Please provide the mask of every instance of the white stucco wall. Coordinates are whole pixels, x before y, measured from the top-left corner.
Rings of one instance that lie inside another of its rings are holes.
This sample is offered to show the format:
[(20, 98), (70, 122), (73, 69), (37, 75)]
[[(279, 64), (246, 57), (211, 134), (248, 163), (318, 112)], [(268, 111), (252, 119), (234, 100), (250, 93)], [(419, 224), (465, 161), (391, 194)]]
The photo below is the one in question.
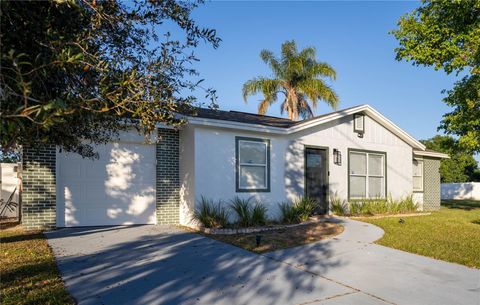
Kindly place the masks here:
[[(277, 211), (277, 203), (292, 198), (289, 193), (290, 190), (285, 187), (285, 161), (284, 157), (288, 140), (282, 137), (255, 133), (240, 132), (229, 130), (223, 130), (211, 128), (195, 128), (195, 197), (197, 201), (202, 196), (216, 200), (222, 200), (227, 202), (237, 195), (243, 198), (247, 198), (251, 197), (264, 203), (268, 208), (271, 216), (275, 218)], [(270, 139), (271, 148), (270, 161), (270, 181), (271, 192), (236, 193), (235, 188), (235, 136), (253, 137), (258, 138)]]
[(414, 192), (412, 196), (413, 200), (418, 204), (418, 208), (419, 210), (423, 210), (423, 202), (424, 196), (423, 192)]
[(179, 221), (181, 224), (188, 225), (191, 223), (194, 209), (195, 195), (195, 167), (194, 169), (195, 154), (194, 127), (187, 125), (180, 132), (180, 167), (179, 172), (181, 185), (180, 186), (180, 194)]
[[(385, 152), (387, 161), (387, 194), (395, 198), (403, 197), (412, 193), (412, 148), (407, 144), (381, 125), (369, 117), (365, 116), (365, 133), (363, 138), (359, 138), (357, 134), (353, 132), (352, 115), (336, 121), (291, 135), (291, 142), (292, 152), (296, 157), (289, 158), (296, 164), (289, 166), (300, 172), (299, 177), (303, 178), (303, 154), (304, 145), (329, 147), (329, 190), (330, 196), (336, 195), (343, 199), (347, 199), (348, 195), (348, 149), (356, 149)], [(333, 163), (333, 149), (338, 149), (342, 155), (342, 165), (337, 165)], [(298, 184), (303, 190), (303, 182)]]
[[(189, 209), (193, 207), (193, 200), (197, 201), (202, 195), (208, 198), (227, 201), (237, 195), (244, 198), (252, 197), (262, 202), (269, 208), (270, 216), (274, 217), (278, 215), (278, 203), (287, 200), (291, 200), (304, 194), (304, 145), (328, 147), (329, 177), (329, 193), (344, 199), (348, 197), (348, 148), (386, 152), (387, 160), (387, 194), (397, 198), (412, 194), (412, 148), (388, 130), (369, 117), (365, 116), (365, 133), (363, 138), (359, 138), (353, 131), (352, 116), (336, 121), (286, 136), (209, 127), (191, 126), (182, 132), (182, 136), (186, 142), (196, 144), (190, 144), (188, 149), (182, 146), (181, 169), (181, 176), (183, 180), (182, 190), (189, 196), (182, 195), (181, 212), (181, 223), (185, 223)], [(270, 167), (271, 187), (271, 192), (236, 193), (235, 186), (235, 136), (242, 136), (269, 139), (271, 143)], [(333, 148), (340, 149), (342, 156), (342, 165), (334, 165), (333, 160)], [(194, 161), (186, 160), (192, 158), (192, 150)]]

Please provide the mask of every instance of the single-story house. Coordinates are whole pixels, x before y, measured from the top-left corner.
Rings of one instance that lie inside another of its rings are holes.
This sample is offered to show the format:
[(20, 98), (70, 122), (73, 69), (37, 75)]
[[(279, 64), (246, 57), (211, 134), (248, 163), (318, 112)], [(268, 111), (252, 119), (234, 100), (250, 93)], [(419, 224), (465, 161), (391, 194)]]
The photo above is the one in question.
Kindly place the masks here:
[(227, 202), (235, 196), (259, 200), (267, 206), (271, 217), (278, 214), (278, 203), (304, 196), (312, 197), (320, 203), (322, 213), (329, 213), (329, 202), (332, 197), (348, 200), (391, 197), (398, 198), (413, 195), (421, 210), (434, 210), (440, 207), (440, 186), (439, 163), (447, 155), (429, 150), (421, 143), (370, 106), (362, 105), (299, 121), (234, 111), (198, 109), (196, 116), (187, 117), (188, 123), (177, 129), (159, 125), (157, 137), (151, 144), (145, 143), (144, 137), (133, 132), (122, 133), (118, 140), (97, 147), (98, 160), (83, 159), (77, 154), (63, 152), (54, 146), (39, 148), (23, 148), (23, 194), (22, 221), (24, 226), (32, 228), (109, 225), (190, 223), (195, 206), (201, 197)]

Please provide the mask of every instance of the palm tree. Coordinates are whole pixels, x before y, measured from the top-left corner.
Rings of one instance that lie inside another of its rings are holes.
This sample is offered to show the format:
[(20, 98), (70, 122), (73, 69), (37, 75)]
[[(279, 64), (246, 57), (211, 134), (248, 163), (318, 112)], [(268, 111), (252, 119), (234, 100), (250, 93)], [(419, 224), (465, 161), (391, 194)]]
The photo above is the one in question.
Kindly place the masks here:
[(340, 100), (333, 89), (329, 87), (321, 77), (326, 77), (332, 80), (336, 79), (336, 73), (334, 69), (326, 63), (316, 61), (316, 50), (311, 47), (306, 48), (298, 52), (295, 40), (283, 42), (281, 49), (281, 58), (276, 58), (272, 52), (268, 50), (262, 50), (260, 54), (261, 59), (270, 67), (274, 74), (274, 78), (258, 77), (247, 81), (243, 86), (243, 97), (246, 103), (249, 96), (254, 95), (260, 92), (264, 95), (258, 107), (258, 113), (262, 115), (266, 113), (270, 105), (277, 101), (278, 94), (284, 94), (284, 100), (281, 106), (281, 113), (287, 112), (290, 120), (298, 120), (300, 116), (303, 118), (308, 118), (313, 116), (313, 112), (317, 107), (318, 100), (323, 100), (335, 110)]

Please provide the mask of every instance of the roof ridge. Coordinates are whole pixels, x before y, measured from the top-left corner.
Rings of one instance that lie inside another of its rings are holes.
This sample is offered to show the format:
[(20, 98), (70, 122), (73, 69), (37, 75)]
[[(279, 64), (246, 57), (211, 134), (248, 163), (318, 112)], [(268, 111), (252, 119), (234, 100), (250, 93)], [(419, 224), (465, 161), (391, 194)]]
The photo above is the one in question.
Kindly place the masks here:
[(241, 111), (233, 110), (228, 111), (230, 112), (244, 114), (257, 116), (264, 117), (274, 118), (278, 119), (282, 119), (294, 122), (296, 121), (291, 120), (291, 119), (278, 116), (265, 115), (253, 113)]
[(367, 106), (369, 104), (359, 104), (353, 106), (333, 111), (328, 112), (324, 114), (313, 116), (310, 118), (302, 120), (296, 121), (286, 118), (280, 116), (276, 116), (264, 115), (248, 112), (235, 110), (230, 110), (214, 109), (198, 107), (198, 109), (202, 110), (213, 111), (236, 113), (250, 115), (254, 116), (271, 118), (280, 119), (290, 121), (295, 124), (299, 124), (300, 123), (329, 115), (340, 112), (344, 111), (363, 106)]

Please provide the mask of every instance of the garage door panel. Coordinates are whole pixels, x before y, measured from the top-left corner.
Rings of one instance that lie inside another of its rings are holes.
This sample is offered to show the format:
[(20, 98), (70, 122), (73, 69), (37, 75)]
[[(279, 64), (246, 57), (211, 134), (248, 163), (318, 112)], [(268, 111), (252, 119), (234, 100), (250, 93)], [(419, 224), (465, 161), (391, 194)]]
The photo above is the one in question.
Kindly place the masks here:
[(104, 160), (96, 162), (97, 160), (94, 161), (87, 162), (83, 162), (84, 164), (84, 171), (82, 179), (83, 178), (87, 178), (90, 180), (100, 181), (104, 181), (108, 178), (107, 171), (105, 166), (100, 164)]
[(71, 162), (67, 162), (68, 161), (63, 158), (59, 160), (61, 162), (59, 168), (59, 175), (62, 179), (66, 175), (70, 176), (69, 177), (81, 179), (83, 175), (81, 165), (78, 161), (74, 160), (68, 160)]
[(60, 172), (58, 185), (63, 192), (59, 199), (63, 201), (65, 215), (65, 226), (114, 225), (141, 224), (156, 224), (155, 207), (155, 146), (129, 143), (112, 143), (98, 147), (99, 158), (95, 160), (83, 159), (75, 154), (59, 154), (58, 158)]

